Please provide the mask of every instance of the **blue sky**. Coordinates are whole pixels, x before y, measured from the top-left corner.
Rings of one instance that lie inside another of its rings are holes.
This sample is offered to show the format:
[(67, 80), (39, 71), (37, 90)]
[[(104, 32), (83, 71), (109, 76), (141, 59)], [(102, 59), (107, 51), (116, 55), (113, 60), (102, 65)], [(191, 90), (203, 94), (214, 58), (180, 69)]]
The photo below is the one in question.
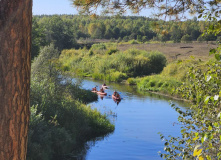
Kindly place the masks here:
[(76, 9), (77, 8), (72, 7), (71, 5), (71, 1), (69, 0), (33, 0), (33, 15), (50, 14), (76, 14), (78, 13)]
[[(50, 14), (78, 14), (77, 9), (72, 6), (70, 0), (33, 0), (33, 15)], [(143, 10), (139, 15), (143, 16), (147, 16), (150, 15), (150, 11), (148, 10)]]
[[(33, 15), (40, 15), (45, 14), (49, 15), (54, 14), (78, 14), (78, 10), (71, 5), (71, 0), (33, 0)], [(147, 10), (142, 10), (139, 15), (135, 15), (138, 16), (143, 16), (153, 18), (151, 16), (154, 11), (155, 10), (151, 10), (145, 9)], [(192, 18), (193, 17), (186, 15), (190, 18)], [(126, 15), (131, 15), (130, 13)]]

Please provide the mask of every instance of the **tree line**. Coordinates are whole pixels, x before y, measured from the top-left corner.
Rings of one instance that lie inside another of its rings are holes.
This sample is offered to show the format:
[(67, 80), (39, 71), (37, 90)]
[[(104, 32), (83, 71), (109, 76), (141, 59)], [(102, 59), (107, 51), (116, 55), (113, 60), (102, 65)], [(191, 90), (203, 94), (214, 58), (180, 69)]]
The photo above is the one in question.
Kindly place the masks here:
[(139, 42), (156, 41), (166, 42), (164, 41), (172, 41), (176, 43), (180, 42), (201, 41), (212, 41), (217, 40), (217, 36), (210, 34), (203, 34), (204, 30), (214, 22), (204, 21), (198, 21), (196, 17), (192, 19), (184, 21), (167, 21), (155, 19), (144, 17), (128, 16), (118, 17), (100, 16), (96, 18), (93, 18), (89, 16), (77, 15), (43, 15), (39, 16), (34, 16), (32, 26), (32, 57), (35, 57), (39, 51), (41, 46), (45, 46), (53, 43), (57, 46), (59, 50), (74, 48), (79, 48), (76, 40), (82, 41), (89, 38), (94, 39), (106, 39), (115, 41), (119, 42), (122, 41), (126, 41), (134, 39)]

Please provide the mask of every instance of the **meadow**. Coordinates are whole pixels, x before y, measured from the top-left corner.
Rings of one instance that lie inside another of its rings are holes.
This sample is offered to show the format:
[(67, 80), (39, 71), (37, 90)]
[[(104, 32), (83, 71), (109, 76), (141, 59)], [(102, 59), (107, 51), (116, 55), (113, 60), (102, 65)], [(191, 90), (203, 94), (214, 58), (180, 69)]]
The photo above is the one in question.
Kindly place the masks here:
[(172, 62), (172, 61), (189, 59), (194, 57), (196, 59), (207, 60), (211, 57), (212, 59), (212, 56), (209, 57), (209, 51), (211, 48), (215, 48), (218, 46), (215, 41), (203, 42), (181, 43), (176, 43), (168, 42), (164, 43), (160, 42), (152, 42), (150, 41), (145, 43), (139, 44), (129, 44), (121, 43), (117, 44), (117, 49), (121, 50), (119, 51), (124, 51), (130, 48), (135, 48), (140, 50), (151, 51), (158, 51), (164, 54), (166, 58), (168, 63)]

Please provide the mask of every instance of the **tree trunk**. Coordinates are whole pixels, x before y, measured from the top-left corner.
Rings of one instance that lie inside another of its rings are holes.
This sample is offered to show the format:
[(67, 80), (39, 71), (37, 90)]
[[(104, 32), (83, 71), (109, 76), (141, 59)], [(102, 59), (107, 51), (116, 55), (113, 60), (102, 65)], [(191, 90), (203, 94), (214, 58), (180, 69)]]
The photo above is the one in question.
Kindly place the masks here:
[(32, 0), (0, 0), (0, 160), (26, 160), (28, 126), (30, 112), (29, 110), (30, 74), (30, 58), (32, 14)]

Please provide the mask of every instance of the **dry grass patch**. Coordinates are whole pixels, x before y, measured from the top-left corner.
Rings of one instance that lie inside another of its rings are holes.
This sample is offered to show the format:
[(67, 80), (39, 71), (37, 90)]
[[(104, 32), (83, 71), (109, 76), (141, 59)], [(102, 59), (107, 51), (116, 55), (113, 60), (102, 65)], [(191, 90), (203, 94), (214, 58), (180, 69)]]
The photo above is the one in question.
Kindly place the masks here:
[(168, 43), (148, 44), (118, 44), (117, 48), (122, 51), (128, 50), (130, 48), (134, 48), (149, 51), (158, 51), (163, 53), (166, 57), (169, 63), (170, 62), (177, 60), (183, 60), (190, 59), (191, 56), (195, 57), (196, 59), (207, 60), (213, 57), (214, 56), (210, 56), (209, 58), (209, 51), (211, 48), (215, 48), (218, 46), (213, 42), (207, 42), (209, 43), (204, 42), (200, 43), (197, 42), (193, 43)]

